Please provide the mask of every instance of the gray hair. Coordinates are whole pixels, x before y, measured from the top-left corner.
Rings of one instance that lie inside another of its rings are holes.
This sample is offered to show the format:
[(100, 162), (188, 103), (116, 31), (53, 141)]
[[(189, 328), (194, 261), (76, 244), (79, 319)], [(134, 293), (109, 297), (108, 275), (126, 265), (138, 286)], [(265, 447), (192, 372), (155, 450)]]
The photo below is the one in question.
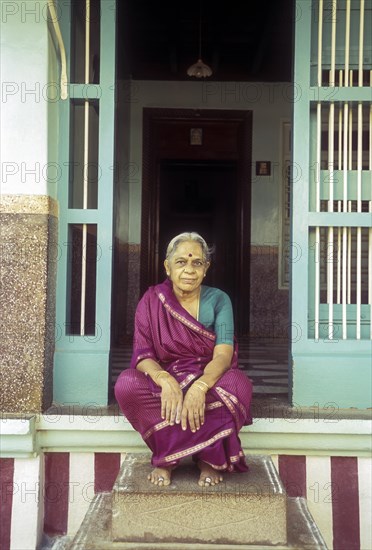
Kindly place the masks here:
[(183, 232), (172, 239), (169, 243), (167, 247), (166, 254), (166, 259), (169, 260), (174, 254), (176, 249), (180, 243), (192, 241), (197, 243), (201, 245), (202, 250), (203, 260), (210, 263), (211, 256), (213, 249), (208, 247), (207, 243), (202, 236), (195, 232)]

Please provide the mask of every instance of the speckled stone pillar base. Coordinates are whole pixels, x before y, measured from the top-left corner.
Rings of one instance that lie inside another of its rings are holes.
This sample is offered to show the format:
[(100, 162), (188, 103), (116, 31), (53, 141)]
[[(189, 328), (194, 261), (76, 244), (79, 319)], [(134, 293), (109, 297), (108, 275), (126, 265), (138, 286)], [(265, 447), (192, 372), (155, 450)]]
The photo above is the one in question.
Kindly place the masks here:
[(274, 246), (263, 246), (251, 246), (251, 269), (250, 292), (250, 335), (254, 337), (275, 338), (282, 338), (287, 339), (290, 334), (289, 305), (289, 297), (288, 290), (279, 288), (278, 281), (278, 247)]
[(57, 230), (58, 210), (56, 201), (46, 196), (26, 195), (2, 195), (0, 202), (0, 217), (1, 233), (0, 264), (1, 288), (0, 292), (1, 372), (0, 411), (7, 413), (18, 413), (41, 412), (50, 406), (52, 399), (52, 382), (55, 323), (56, 268), (58, 259)]

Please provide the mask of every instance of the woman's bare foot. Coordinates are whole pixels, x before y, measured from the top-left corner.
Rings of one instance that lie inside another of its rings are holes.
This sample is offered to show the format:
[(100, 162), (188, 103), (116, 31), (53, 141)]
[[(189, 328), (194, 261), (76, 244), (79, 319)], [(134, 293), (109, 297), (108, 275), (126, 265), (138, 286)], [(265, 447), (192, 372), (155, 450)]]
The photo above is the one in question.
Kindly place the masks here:
[(220, 472), (216, 470), (211, 466), (207, 463), (201, 460), (197, 463), (200, 470), (200, 477), (198, 483), (199, 486), (213, 486), (223, 481), (223, 477)]
[(148, 480), (152, 483), (159, 486), (166, 486), (170, 485), (171, 481), (171, 473), (173, 468), (171, 467), (166, 467), (162, 468), (160, 467), (156, 467), (148, 476)]

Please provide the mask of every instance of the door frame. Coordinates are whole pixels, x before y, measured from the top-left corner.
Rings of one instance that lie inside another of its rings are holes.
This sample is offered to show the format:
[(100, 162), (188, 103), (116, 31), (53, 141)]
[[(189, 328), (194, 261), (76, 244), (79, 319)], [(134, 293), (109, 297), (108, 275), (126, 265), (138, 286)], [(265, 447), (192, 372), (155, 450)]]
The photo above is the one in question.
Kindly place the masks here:
[[(235, 283), (237, 287), (237, 295), (241, 296), (237, 301), (235, 313), (237, 331), (237, 335), (247, 335), (249, 330), (250, 268), (251, 184), (252, 122), (252, 111), (232, 110), (217, 110), (150, 108), (143, 108), (143, 149), (142, 172), (142, 204), (140, 278), (140, 289), (141, 295), (157, 278), (159, 231), (159, 201), (160, 189), (159, 180), (160, 162), (171, 158), (163, 148), (160, 152), (155, 139), (155, 125), (164, 124), (175, 124), (179, 122), (196, 122), (199, 126), (206, 122), (216, 121), (236, 124), (236, 146), (234, 151), (219, 152), (218, 156), (219, 160), (237, 160), (238, 175), (237, 180), (236, 220), (236, 256), (238, 264)], [(189, 150), (183, 153), (182, 160), (202, 160), (198, 156), (198, 149), (194, 153)], [(203, 157), (203, 160), (217, 160), (211, 155), (208, 159), (208, 151)]]

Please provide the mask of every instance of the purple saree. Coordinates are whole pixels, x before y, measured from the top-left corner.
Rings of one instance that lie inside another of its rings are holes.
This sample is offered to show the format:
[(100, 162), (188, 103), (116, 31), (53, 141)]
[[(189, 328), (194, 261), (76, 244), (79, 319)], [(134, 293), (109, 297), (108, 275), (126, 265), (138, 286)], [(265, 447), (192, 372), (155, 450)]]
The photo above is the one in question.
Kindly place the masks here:
[(152, 462), (153, 466), (168, 466), (175, 465), (184, 457), (191, 455), (194, 460), (203, 460), (217, 470), (246, 471), (247, 467), (238, 434), (243, 425), (251, 424), (250, 407), (252, 388), (251, 382), (237, 367), (237, 352), (235, 348), (231, 366), (208, 392), (206, 396), (205, 421), (203, 426), (193, 434), (189, 427), (184, 432), (180, 424), (170, 425), (161, 418), (161, 407), (160, 402), (161, 388), (154, 383), (151, 378), (136, 369), (137, 363), (146, 358), (151, 358), (156, 361), (178, 381), (184, 394), (192, 382), (202, 375), (205, 367), (212, 358), (216, 336), (192, 317), (179, 303), (173, 293), (172, 285), (168, 280), (163, 283), (149, 288), (139, 303), (136, 312), (134, 346), (131, 367), (121, 373), (115, 386), (115, 395), (121, 409), (128, 420), (140, 434), (153, 453)]

